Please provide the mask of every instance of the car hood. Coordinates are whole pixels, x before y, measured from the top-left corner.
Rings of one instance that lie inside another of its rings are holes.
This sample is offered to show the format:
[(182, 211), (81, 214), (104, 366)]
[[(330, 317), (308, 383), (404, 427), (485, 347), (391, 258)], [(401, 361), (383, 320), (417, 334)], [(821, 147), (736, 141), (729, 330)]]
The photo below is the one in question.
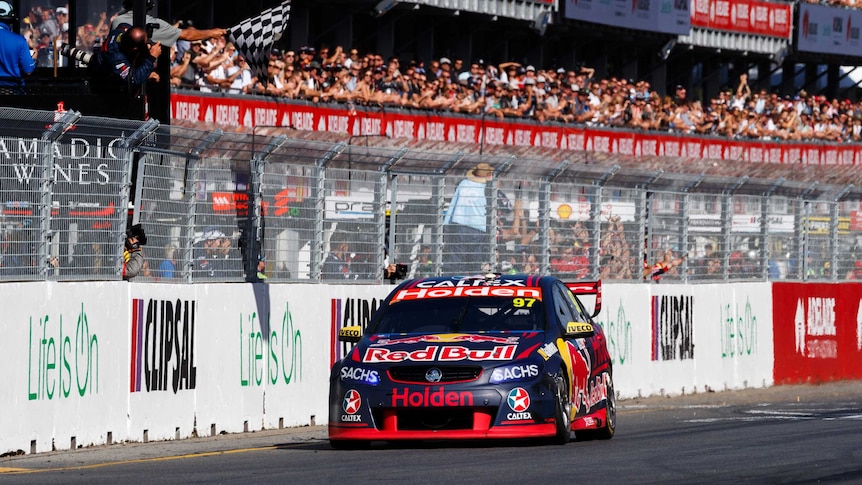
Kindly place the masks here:
[(348, 358), (356, 362), (366, 364), (378, 364), (471, 363), (494, 365), (524, 359), (545, 346), (545, 332), (487, 332), (479, 334), (456, 333), (442, 334), (424, 334), (402, 335), (384, 334), (372, 335), (360, 342)]

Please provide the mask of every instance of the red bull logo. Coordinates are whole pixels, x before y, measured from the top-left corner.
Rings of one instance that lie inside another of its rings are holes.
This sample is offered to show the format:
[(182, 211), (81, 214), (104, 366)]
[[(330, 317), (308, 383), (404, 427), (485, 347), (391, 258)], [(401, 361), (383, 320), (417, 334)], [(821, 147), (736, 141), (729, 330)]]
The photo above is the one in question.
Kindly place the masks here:
[(572, 395), (573, 403), (578, 410), (584, 405), (587, 411), (590, 407), (586, 402), (589, 393), (588, 384), (591, 372), (591, 360), (589, 354), (585, 348), (581, 348), (571, 341), (567, 341), (568, 353), (570, 358), (570, 362), (572, 374)]

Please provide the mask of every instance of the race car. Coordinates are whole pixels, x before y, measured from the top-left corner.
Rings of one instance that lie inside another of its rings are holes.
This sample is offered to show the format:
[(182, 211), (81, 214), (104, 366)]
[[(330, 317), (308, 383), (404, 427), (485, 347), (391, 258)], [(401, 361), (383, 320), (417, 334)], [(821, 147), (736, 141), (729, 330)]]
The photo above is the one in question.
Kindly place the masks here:
[[(594, 320), (601, 307), (601, 283), (595, 282), (566, 284), (551, 276), (490, 274), (472, 277), (431, 277), (406, 281), (396, 287), (381, 304), (365, 330), (353, 325), (339, 329), (339, 340), (356, 344), (331, 370), (329, 402), (329, 441), (334, 448), (362, 448), (377, 440), (448, 440), (538, 438), (561, 444), (569, 442), (573, 430), (578, 439), (592, 438), (609, 439), (615, 434), (616, 411), (611, 362), (603, 329)], [(577, 295), (595, 295), (594, 311), (589, 312)]]

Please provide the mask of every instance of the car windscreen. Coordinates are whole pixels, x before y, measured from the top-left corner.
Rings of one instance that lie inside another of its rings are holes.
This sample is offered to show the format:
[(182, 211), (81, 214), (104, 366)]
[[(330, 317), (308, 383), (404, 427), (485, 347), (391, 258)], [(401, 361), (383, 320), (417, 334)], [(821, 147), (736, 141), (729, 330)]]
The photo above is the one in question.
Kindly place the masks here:
[(508, 297), (454, 297), (397, 301), (381, 309), (372, 332), (378, 334), (429, 333), (465, 333), (507, 331), (531, 331), (544, 330), (544, 313), (542, 301), (536, 298)]

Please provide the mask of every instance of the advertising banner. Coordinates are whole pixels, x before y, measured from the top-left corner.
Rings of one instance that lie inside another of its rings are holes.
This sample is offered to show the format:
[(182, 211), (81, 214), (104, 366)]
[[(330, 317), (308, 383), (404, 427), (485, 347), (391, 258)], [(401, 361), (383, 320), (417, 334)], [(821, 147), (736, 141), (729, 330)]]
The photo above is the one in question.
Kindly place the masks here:
[(127, 439), (128, 396), (126, 367), (118, 363), (128, 361), (128, 334), (121, 323), (126, 320), (125, 291), (115, 283), (68, 284), (52, 282), (5, 283), (0, 294), (0, 330), (3, 336), (0, 347), (4, 362), (0, 385), (0, 408), (8, 413), (0, 422), (0, 453), (15, 450), (42, 452), (104, 443), (109, 440), (122, 441)]
[(639, 285), (603, 285), (603, 309), (597, 320), (603, 325), (608, 338), (608, 348), (613, 363), (615, 388), (622, 398), (661, 394), (676, 395), (687, 393), (769, 386), (772, 382), (772, 339), (770, 289), (769, 283), (751, 283), (728, 285), (684, 285), (663, 283)]
[(792, 4), (754, 0), (692, 0), (691, 13), (691, 26), (713, 30), (720, 30), (743, 34), (769, 36), (787, 39), (791, 39)]
[(773, 288), (773, 312), (775, 367), (774, 378), (775, 384), (798, 384), (862, 378), (862, 284), (774, 283)]
[[(200, 435), (209, 435), (209, 429), (203, 429), (206, 422), (196, 423), (196, 391), (204, 380), (199, 372), (209, 368), (214, 364), (200, 360), (209, 353), (198, 343), (206, 332), (202, 329), (214, 330), (215, 322), (200, 320), (203, 307), (195, 295), (197, 286), (185, 285), (129, 284), (131, 313), (126, 325), (131, 349), (127, 360), (129, 404), (129, 433), (132, 440), (165, 440), (191, 437), (196, 430)], [(198, 423), (202, 429), (194, 429)]]
[(661, 33), (687, 35), (690, 30), (689, 0), (584, 0), (565, 0), (564, 18), (602, 24), (617, 27)]
[(695, 349), (698, 383), (716, 391), (754, 387), (767, 387), (773, 384), (773, 359), (771, 285), (767, 283), (741, 283), (730, 285), (722, 284), (694, 285), (692, 292), (696, 320)]
[(175, 93), (171, 98), (173, 118), (198, 123), (202, 122), (219, 124), (227, 128), (252, 127), (259, 125), (278, 126), (305, 131), (321, 131), (353, 136), (369, 135), (453, 143), (534, 147), (640, 156), (661, 156), (687, 158), (744, 161), (752, 163), (782, 163), (808, 165), (862, 165), (862, 147), (848, 144), (828, 145), (809, 143), (748, 142), (736, 140), (597, 129), (564, 125), (537, 125), (504, 120), (439, 116), (417, 111), (377, 111), (373, 112), (351, 111), (332, 105), (311, 106), (281, 102), (275, 98), (247, 97), (228, 98)]
[(797, 46), (799, 51), (857, 57), (862, 55), (862, 43), (860, 43), (860, 25), (862, 25), (862, 10), (838, 8), (802, 2), (798, 4), (800, 10), (797, 31)]

